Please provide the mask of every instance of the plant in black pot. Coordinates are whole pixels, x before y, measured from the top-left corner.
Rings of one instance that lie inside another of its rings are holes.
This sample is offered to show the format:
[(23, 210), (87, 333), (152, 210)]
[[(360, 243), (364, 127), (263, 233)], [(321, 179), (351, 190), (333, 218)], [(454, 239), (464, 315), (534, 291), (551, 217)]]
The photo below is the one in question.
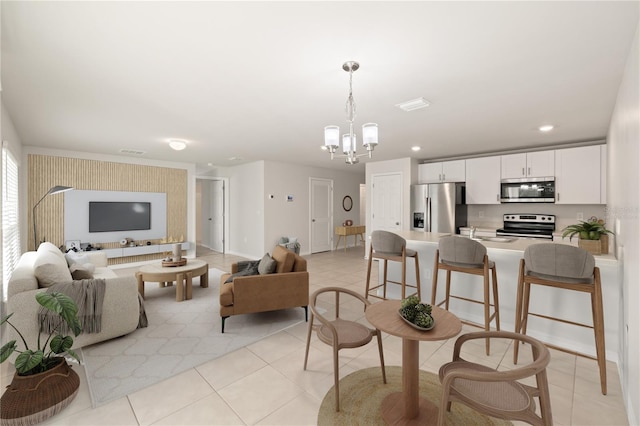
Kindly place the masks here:
[(568, 236), (570, 240), (577, 234), (579, 238), (579, 246), (594, 254), (608, 253), (608, 241), (607, 234), (613, 234), (613, 232), (605, 228), (605, 224), (603, 220), (599, 220), (594, 217), (588, 221), (580, 221), (580, 223), (568, 226), (564, 228), (562, 236), (563, 238)]
[(82, 330), (77, 316), (78, 308), (73, 299), (59, 292), (41, 292), (36, 295), (36, 300), (43, 308), (40, 313), (41, 325), (47, 323), (50, 331), (45, 340), (40, 333), (36, 342), (27, 342), (21, 332), (10, 321), (12, 314), (6, 315), (0, 324), (6, 324), (14, 329), (20, 338), (24, 349), (20, 350), (17, 340), (12, 340), (3, 345), (0, 351), (0, 363), (6, 361), (15, 352), (20, 353), (15, 359), (16, 372), (12, 381), (0, 399), (0, 415), (3, 425), (34, 424), (41, 422), (62, 410), (75, 398), (79, 385), (79, 377), (68, 365), (63, 355), (67, 354), (79, 361), (77, 354), (71, 350), (73, 343), (73, 337), (64, 334), (71, 332), (77, 337)]

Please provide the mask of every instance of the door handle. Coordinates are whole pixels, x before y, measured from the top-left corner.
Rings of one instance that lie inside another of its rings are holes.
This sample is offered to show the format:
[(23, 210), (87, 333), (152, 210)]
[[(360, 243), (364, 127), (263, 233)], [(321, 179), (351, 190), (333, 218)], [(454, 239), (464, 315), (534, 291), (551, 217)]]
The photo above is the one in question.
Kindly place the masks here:
[(525, 169), (523, 166), (522, 171), (522, 176), (525, 176)]
[(313, 219), (312, 218), (312, 222), (315, 222), (317, 220)]
[(530, 176), (531, 174), (531, 169), (529, 166), (527, 174)]
[(400, 225), (399, 222), (394, 223), (397, 225)]
[(426, 232), (430, 232), (432, 231), (431, 226), (431, 198), (429, 197), (427, 197), (427, 215), (426, 228)]

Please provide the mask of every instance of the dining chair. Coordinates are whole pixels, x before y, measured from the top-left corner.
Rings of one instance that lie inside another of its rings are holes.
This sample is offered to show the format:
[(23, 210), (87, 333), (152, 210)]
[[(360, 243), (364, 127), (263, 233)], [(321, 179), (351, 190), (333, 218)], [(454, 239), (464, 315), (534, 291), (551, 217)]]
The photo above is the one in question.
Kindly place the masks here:
[[(420, 285), (419, 261), (417, 252), (406, 248), (406, 240), (402, 237), (392, 232), (380, 230), (372, 231), (368, 262), (365, 295), (367, 299), (371, 296), (385, 300), (387, 297), (387, 282), (401, 285), (401, 299), (407, 298), (406, 287), (415, 288), (418, 298), (421, 298)], [(372, 263), (373, 259), (379, 259), (384, 261), (382, 283), (372, 287), (370, 285)], [(389, 280), (387, 277), (388, 261), (395, 261), (401, 263), (401, 282)], [(413, 258), (415, 263), (415, 273), (416, 285), (407, 284), (406, 280), (407, 258)], [(382, 286), (383, 294), (381, 298), (376, 291)]]
[[(519, 266), (519, 275), (516, 302), (516, 324), (515, 331), (523, 334), (527, 334), (527, 321), (529, 316), (534, 316), (540, 318), (592, 329), (594, 330), (596, 358), (599, 369), (602, 395), (606, 395), (607, 388), (603, 304), (600, 271), (595, 265), (595, 260), (592, 254), (581, 248), (562, 244), (548, 243), (530, 245), (525, 250)], [(531, 285), (537, 285), (588, 293), (591, 299), (592, 324), (571, 321), (567, 319), (532, 312), (529, 310), (531, 289)], [(549, 347), (581, 356), (592, 357), (547, 343)], [(514, 345), (514, 363), (518, 362), (518, 345)]]
[[(444, 425), (446, 413), (450, 411), (452, 402), (461, 403), (483, 414), (502, 419), (524, 421), (534, 425), (549, 426), (553, 424), (546, 368), (550, 360), (550, 353), (545, 345), (532, 337), (517, 333), (502, 331), (482, 331), (461, 335), (455, 342), (452, 362), (444, 364), (439, 371), (439, 378), (442, 385), (442, 393), (438, 421), (438, 425)], [(463, 344), (474, 339), (511, 339), (515, 346), (522, 342), (530, 344), (533, 362), (511, 370), (500, 371), (482, 364), (465, 360), (460, 355)], [(535, 377), (535, 386), (525, 384), (519, 381), (531, 377)], [(540, 413), (536, 412), (535, 398), (539, 399)]]
[[(449, 310), (449, 303), (451, 298), (484, 305), (484, 330), (489, 332), (491, 322), (495, 321), (496, 330), (500, 330), (499, 302), (497, 276), (495, 263), (489, 260), (485, 246), (478, 242), (462, 236), (446, 236), (439, 239), (438, 249), (436, 250), (433, 274), (431, 304), (438, 306), (445, 305), (445, 309)], [(451, 294), (450, 290), (452, 272), (483, 276), (483, 301)], [(446, 270), (446, 282), (445, 297), (441, 302), (436, 302), (439, 270)], [(486, 355), (490, 354), (490, 339), (486, 339)], [(493, 293), (493, 304), (490, 297), (490, 288)], [(491, 272), (491, 281), (488, 273)], [(493, 312), (490, 311), (493, 306)]]
[[(338, 287), (325, 287), (314, 292), (310, 297), (311, 318), (309, 323), (304, 363), (304, 371), (307, 367), (311, 334), (314, 329), (317, 333), (318, 339), (333, 348), (333, 361), (336, 411), (340, 411), (339, 400), (339, 374), (338, 353), (341, 349), (361, 347), (370, 342), (375, 335), (377, 339), (383, 383), (387, 384), (384, 363), (384, 358), (380, 331), (374, 328), (370, 328), (358, 322), (345, 319), (340, 317), (340, 308), (342, 303), (353, 301), (354, 298), (363, 303), (364, 310), (372, 304), (361, 295), (351, 290)], [(334, 297), (335, 302), (333, 319), (319, 313), (317, 305), (319, 297), (326, 294)], [(345, 296), (341, 302), (341, 295)], [(319, 323), (315, 325), (315, 318)]]

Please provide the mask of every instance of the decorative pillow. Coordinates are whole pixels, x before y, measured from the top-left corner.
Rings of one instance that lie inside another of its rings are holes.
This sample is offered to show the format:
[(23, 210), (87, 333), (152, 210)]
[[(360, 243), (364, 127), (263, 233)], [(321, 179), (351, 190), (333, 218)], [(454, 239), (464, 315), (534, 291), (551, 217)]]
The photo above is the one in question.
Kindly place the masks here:
[(89, 258), (86, 254), (82, 254), (78, 253), (72, 251), (72, 252), (67, 253), (65, 254), (65, 258), (67, 262), (70, 267), (74, 264), (78, 264), (83, 265), (89, 263), (90, 263)]
[(295, 254), (281, 246), (276, 246), (273, 251), (272, 257), (277, 263), (276, 273), (287, 273), (293, 271), (293, 266), (295, 262)]
[(267, 252), (260, 261), (258, 267), (258, 271), (261, 275), (274, 273), (277, 267), (277, 263)]
[(69, 268), (73, 280), (92, 279), (94, 278), (93, 271), (94, 273), (95, 267), (93, 264), (89, 263), (84, 264), (74, 263)]
[(42, 242), (39, 246), (37, 250), (38, 253), (48, 252), (54, 254), (58, 257), (63, 260), (65, 259), (64, 254), (61, 250), (52, 243), (50, 242)]
[(48, 287), (56, 283), (72, 281), (72, 277), (67, 264), (63, 255), (59, 255), (53, 252), (45, 250), (38, 250), (37, 257), (34, 263), (34, 274), (40, 287)]

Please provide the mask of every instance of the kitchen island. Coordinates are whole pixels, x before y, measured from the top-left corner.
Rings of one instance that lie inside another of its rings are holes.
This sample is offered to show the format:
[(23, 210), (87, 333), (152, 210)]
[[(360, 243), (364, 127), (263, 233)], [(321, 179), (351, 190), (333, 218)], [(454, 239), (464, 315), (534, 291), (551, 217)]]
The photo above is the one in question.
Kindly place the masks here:
[[(519, 264), (525, 249), (531, 244), (548, 243), (552, 241), (537, 239), (515, 239), (507, 242), (479, 240), (486, 248), (489, 258), (496, 263), (500, 309), (501, 329), (511, 331), (515, 330), (515, 311)], [(619, 312), (621, 308), (621, 290), (618, 261), (613, 254), (594, 256), (601, 273), (604, 310), (606, 354), (608, 360), (617, 362), (619, 350)], [(588, 294), (534, 285), (531, 291), (530, 312), (567, 319), (575, 322), (592, 323), (590, 298)], [(530, 316), (528, 322), (528, 334), (545, 342), (591, 356), (595, 356), (594, 330)], [(410, 231), (395, 232), (407, 240), (407, 247), (418, 252), (421, 282), (422, 301), (430, 302), (432, 277), (436, 250), (439, 238), (448, 234), (442, 234)], [(478, 300), (483, 300), (482, 277), (452, 272), (451, 285), (451, 294)], [(483, 306), (451, 298), (449, 309), (461, 319), (478, 324), (484, 324)], [(389, 262), (388, 275), (390, 280), (399, 281), (401, 270), (398, 262)], [(440, 270), (437, 302), (444, 300), (446, 272)], [(409, 283), (414, 284), (415, 276), (413, 263), (407, 263), (407, 277)], [(387, 292), (389, 298), (399, 298), (399, 287), (390, 285)], [(554, 244), (573, 244), (567, 240), (554, 240)]]

